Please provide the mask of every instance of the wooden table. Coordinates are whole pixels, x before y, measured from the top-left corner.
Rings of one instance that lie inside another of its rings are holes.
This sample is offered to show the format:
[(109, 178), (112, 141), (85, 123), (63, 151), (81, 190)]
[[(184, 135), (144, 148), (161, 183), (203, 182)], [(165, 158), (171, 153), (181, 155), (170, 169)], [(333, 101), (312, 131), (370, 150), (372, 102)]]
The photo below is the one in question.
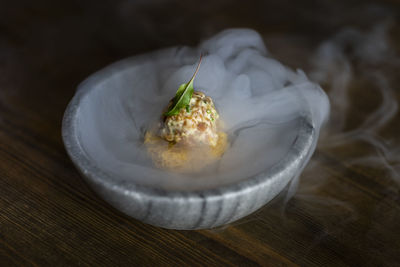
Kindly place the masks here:
[[(286, 64), (309, 70), (308, 59), (322, 40), (329, 38), (346, 25), (353, 25), (368, 30), (373, 22), (387, 16), (383, 8), (374, 8), (366, 16), (361, 1), (297, 1), (293, 3), (286, 1), (136, 1), (0, 1), (0, 266), (28, 265), (57, 266), (207, 265), (272, 266), (400, 266), (400, 200), (399, 153), (400, 115), (396, 116), (378, 132), (388, 142), (388, 150), (394, 157), (369, 164), (362, 164), (355, 161), (363, 156), (376, 156), (383, 151), (362, 141), (354, 141), (341, 146), (319, 147), (310, 164), (301, 177), (297, 193), (286, 203), (285, 192), (256, 213), (221, 229), (194, 231), (179, 231), (162, 229), (141, 223), (113, 209), (93, 193), (83, 181), (67, 156), (61, 138), (61, 122), (63, 113), (79, 82), (95, 71), (118, 59), (163, 47), (180, 44), (194, 45), (200, 40), (228, 27), (252, 27), (263, 34), (271, 52)], [(348, 113), (346, 129), (356, 128), (364, 118), (379, 105), (381, 98), (368, 83), (356, 81), (351, 84), (350, 100), (355, 103)], [(384, 1), (388, 12), (392, 13), (391, 43), (397, 51), (399, 47), (399, 5), (394, 1)], [(397, 89), (399, 68), (388, 64), (388, 69), (382, 68), (382, 72), (389, 77), (390, 84)], [(400, 100), (399, 90), (391, 97), (396, 101)]]

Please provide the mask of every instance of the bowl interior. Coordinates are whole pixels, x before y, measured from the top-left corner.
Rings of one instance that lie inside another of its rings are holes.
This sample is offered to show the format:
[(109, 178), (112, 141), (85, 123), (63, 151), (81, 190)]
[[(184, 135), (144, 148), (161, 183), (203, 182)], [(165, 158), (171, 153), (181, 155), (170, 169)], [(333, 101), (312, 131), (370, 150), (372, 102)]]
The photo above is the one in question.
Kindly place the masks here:
[[(301, 114), (284, 121), (269, 120), (264, 118), (259, 120), (252, 120), (227, 129), (230, 146), (219, 162), (215, 165), (198, 174), (180, 174), (156, 168), (147, 154), (143, 142), (144, 133), (151, 123), (157, 120), (171, 96), (171, 90), (159, 91), (160, 80), (149, 75), (154, 69), (153, 65), (130, 60), (115, 64), (96, 74), (81, 85), (74, 101), (77, 108), (72, 120), (82, 154), (101, 171), (119, 181), (138, 184), (170, 190), (200, 190), (214, 188), (235, 183), (266, 171), (285, 157), (291, 149), (299, 131)], [(218, 98), (214, 100), (224, 120), (223, 106), (218, 106)], [(201, 89), (201, 77), (198, 83)], [(202, 89), (207, 92), (207, 87)]]

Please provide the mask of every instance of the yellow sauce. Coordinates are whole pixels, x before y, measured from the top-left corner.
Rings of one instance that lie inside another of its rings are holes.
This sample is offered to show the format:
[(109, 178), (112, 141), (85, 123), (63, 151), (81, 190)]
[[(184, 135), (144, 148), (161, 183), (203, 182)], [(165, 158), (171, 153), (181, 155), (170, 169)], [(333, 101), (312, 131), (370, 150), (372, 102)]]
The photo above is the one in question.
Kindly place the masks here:
[(147, 150), (155, 165), (160, 168), (163, 168), (178, 172), (183, 172), (198, 171), (221, 158), (227, 147), (227, 135), (223, 132), (218, 132), (218, 140), (215, 146), (208, 146), (204, 145), (196, 147), (188, 146), (177, 144), (172, 145), (172, 143), (168, 142), (151, 132), (146, 132), (144, 142), (146, 146)]

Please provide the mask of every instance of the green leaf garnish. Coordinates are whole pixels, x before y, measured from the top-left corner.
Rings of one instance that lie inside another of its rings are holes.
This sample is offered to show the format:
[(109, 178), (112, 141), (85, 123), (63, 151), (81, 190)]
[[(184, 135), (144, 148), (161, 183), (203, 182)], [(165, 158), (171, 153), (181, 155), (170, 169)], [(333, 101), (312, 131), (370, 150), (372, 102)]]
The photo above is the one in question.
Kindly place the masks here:
[(200, 59), (195, 72), (189, 82), (181, 85), (178, 89), (174, 98), (172, 101), (173, 102), (170, 106), (167, 112), (164, 113), (165, 116), (171, 116), (179, 114), (179, 111), (183, 108), (187, 107), (189, 105), (190, 101), (191, 98), (194, 91), (193, 82), (199, 69), (201, 63), (202, 57), (200, 55)]

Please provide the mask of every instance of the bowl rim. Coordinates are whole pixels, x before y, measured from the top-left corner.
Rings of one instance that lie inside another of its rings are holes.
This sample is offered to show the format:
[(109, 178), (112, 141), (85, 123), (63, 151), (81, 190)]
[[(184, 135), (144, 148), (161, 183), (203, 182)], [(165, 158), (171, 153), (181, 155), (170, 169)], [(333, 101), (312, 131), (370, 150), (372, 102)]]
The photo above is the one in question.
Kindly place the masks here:
[[(231, 194), (235, 195), (247, 190), (252, 190), (268, 182), (272, 178), (280, 175), (289, 165), (293, 168), (300, 169), (304, 168), (305, 162), (298, 162), (313, 153), (316, 143), (312, 141), (317, 138), (311, 111), (306, 109), (299, 117), (301, 121), (297, 134), (289, 150), (284, 157), (267, 169), (255, 175), (250, 176), (234, 183), (222, 185), (214, 188), (206, 189), (185, 190), (169, 189), (162, 189), (136, 183), (132, 181), (124, 181), (113, 178), (112, 174), (105, 172), (94, 163), (86, 154), (80, 142), (77, 128), (78, 112), (82, 101), (90, 92), (97, 87), (93, 86), (119, 71), (129, 67), (132, 63), (145, 57), (146, 55), (135, 56), (117, 61), (92, 74), (78, 85), (76, 92), (65, 111), (62, 122), (62, 139), (67, 152), (73, 163), (85, 179), (113, 190), (121, 192), (125, 194), (132, 194), (154, 198), (171, 199), (215, 197), (219, 199), (222, 195)], [(294, 150), (297, 153), (289, 153)]]

